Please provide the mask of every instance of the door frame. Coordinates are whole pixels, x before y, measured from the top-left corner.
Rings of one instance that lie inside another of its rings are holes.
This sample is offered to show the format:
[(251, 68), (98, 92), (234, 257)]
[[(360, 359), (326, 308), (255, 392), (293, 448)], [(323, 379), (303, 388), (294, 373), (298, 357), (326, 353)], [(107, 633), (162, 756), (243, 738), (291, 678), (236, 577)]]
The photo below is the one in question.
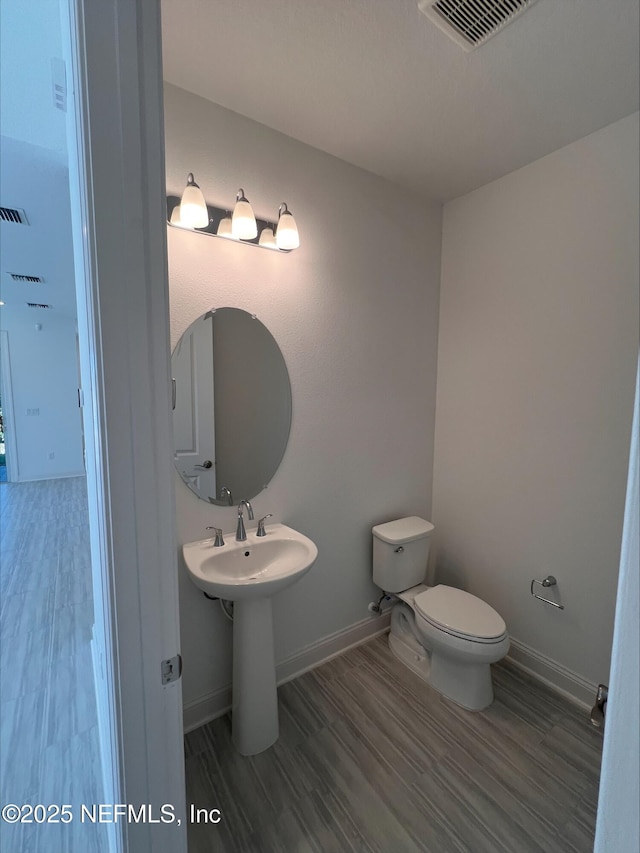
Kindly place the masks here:
[[(118, 824), (112, 846), (133, 853), (187, 853), (181, 681), (162, 685), (161, 662), (179, 653), (177, 553), (173, 483), (168, 280), (166, 238), (160, 3), (141, 0), (61, 0), (75, 88), (70, 126), (70, 176), (78, 300), (78, 321), (88, 462), (87, 475), (92, 533), (92, 552), (102, 566), (102, 594), (106, 617), (94, 636), (107, 658), (101, 661), (108, 686), (107, 720), (110, 736), (102, 755), (112, 758), (113, 773), (105, 773), (106, 795), (115, 802), (149, 806), (151, 821)], [(169, 824), (161, 820), (161, 806), (170, 805), (177, 819)]]
[(638, 820), (638, 802), (640, 790), (640, 618), (638, 606), (640, 599), (640, 356), (637, 367), (635, 397), (624, 520), (619, 571), (610, 675), (594, 848), (595, 853), (640, 849), (640, 828)]

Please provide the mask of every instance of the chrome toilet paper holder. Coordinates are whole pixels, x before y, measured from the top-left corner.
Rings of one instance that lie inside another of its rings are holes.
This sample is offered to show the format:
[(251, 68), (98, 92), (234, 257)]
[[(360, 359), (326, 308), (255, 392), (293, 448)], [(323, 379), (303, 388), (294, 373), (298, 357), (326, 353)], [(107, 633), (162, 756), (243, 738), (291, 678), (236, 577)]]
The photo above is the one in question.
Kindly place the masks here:
[(532, 596), (539, 600), (549, 604), (559, 609), (564, 610), (564, 605), (558, 603), (552, 600), (536, 594), (534, 591), (534, 585), (537, 584), (546, 589), (557, 585), (557, 580), (553, 575), (549, 575), (542, 580), (534, 579), (531, 582), (531, 586), (530, 590)]

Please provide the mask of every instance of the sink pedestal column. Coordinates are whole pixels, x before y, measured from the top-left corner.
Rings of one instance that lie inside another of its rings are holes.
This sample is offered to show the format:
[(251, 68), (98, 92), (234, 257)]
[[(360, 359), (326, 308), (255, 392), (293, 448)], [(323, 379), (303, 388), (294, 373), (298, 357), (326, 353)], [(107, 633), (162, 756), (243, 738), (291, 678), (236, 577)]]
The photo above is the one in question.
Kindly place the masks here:
[(232, 739), (241, 755), (254, 755), (267, 749), (278, 739), (279, 731), (271, 597), (252, 600), (238, 600), (234, 602), (233, 651)]

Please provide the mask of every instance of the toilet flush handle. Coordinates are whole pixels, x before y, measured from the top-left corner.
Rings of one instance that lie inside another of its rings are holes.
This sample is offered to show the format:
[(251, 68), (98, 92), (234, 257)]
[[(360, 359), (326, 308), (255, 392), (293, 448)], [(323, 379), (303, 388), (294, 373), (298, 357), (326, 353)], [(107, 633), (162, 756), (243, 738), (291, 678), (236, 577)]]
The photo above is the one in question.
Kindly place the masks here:
[(404, 553), (404, 547), (402, 546), (400, 546), (394, 550), (394, 553)]

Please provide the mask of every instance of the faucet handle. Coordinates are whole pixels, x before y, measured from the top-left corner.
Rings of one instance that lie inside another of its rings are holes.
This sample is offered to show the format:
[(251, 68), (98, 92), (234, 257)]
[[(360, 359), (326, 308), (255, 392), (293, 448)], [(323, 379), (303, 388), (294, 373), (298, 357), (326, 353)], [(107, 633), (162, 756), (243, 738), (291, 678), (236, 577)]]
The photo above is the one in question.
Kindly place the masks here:
[(265, 526), (265, 522), (268, 518), (272, 517), (272, 514), (266, 514), (263, 518), (259, 519), (258, 523), (257, 534), (258, 537), (262, 537), (266, 536)]
[(205, 530), (214, 530), (215, 536), (214, 547), (220, 547), (224, 546), (224, 542), (222, 529), (218, 528), (214, 526), (207, 526)]

